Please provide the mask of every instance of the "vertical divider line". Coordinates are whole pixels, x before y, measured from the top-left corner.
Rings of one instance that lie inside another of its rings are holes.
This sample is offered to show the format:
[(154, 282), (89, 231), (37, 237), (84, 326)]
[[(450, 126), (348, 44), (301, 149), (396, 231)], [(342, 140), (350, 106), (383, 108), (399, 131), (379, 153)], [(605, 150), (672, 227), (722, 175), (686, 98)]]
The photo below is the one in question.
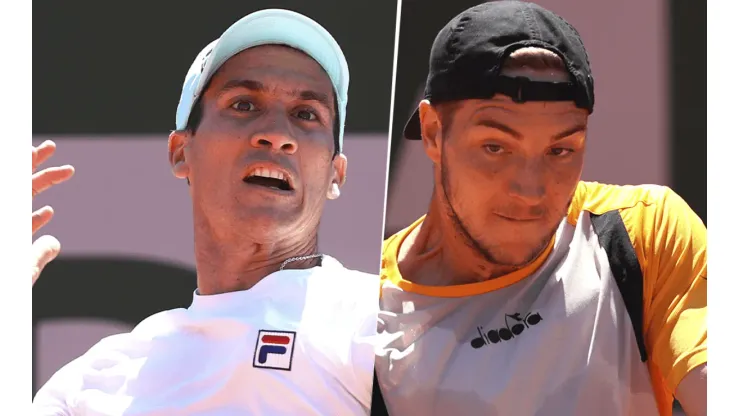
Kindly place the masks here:
[[(385, 194), (383, 206), (383, 219), (381, 229), (381, 245), (385, 235), (385, 226), (387, 217), (388, 193), (389, 188), (390, 166), (392, 146), (392, 141), (394, 114), (394, 110), (396, 86), (397, 69), (399, 45), (400, 27), (402, 4), (402, 0), (397, 0), (396, 20), (394, 42), (394, 52), (392, 74), (391, 92), (389, 114), (388, 134), (386, 160)], [(380, 272), (382, 250), (378, 267)]]

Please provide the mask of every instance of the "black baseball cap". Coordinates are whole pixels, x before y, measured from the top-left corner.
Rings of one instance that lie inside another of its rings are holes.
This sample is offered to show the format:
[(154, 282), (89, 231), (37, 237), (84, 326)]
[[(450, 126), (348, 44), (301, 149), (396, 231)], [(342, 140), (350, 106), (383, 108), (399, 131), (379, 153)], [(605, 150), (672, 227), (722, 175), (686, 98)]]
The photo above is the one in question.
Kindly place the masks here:
[[(578, 31), (560, 16), (536, 4), (520, 1), (503, 0), (488, 2), (469, 8), (452, 19), (438, 34), (432, 46), (424, 97), (432, 103), (470, 99), (481, 99), (490, 98), (499, 93), (509, 96), (516, 102), (537, 101), (574, 101), (577, 107), (593, 112), (594, 100), (594, 87), (588, 56)], [(544, 82), (532, 81), (525, 77), (507, 77), (499, 74), (506, 58), (514, 51), (525, 47), (538, 47), (554, 52), (563, 60), (570, 75), (570, 82)], [(422, 139), (418, 107), (404, 127), (404, 137), (417, 140)]]

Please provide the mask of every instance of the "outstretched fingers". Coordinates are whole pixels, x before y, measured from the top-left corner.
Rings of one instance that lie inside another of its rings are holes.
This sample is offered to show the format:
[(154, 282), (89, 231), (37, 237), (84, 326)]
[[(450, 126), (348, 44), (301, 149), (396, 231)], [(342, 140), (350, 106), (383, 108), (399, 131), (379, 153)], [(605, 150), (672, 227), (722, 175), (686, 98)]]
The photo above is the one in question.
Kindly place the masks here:
[(66, 181), (72, 177), (75, 171), (74, 167), (70, 165), (66, 165), (64, 166), (47, 168), (32, 175), (32, 195), (33, 197), (53, 186)]
[(54, 237), (48, 235), (44, 235), (34, 242), (32, 246), (32, 254), (33, 258), (32, 265), (32, 285), (36, 282), (44, 268), (47, 264), (57, 257), (61, 249), (61, 246), (58, 240)]
[(53, 155), (56, 149), (56, 145), (52, 140), (47, 140), (37, 147), (32, 147), (32, 173), (35, 172), (38, 167), (47, 160)]
[(49, 206), (46, 206), (32, 213), (32, 234), (34, 234), (41, 228), (47, 224), (52, 218), (54, 214), (53, 208)]

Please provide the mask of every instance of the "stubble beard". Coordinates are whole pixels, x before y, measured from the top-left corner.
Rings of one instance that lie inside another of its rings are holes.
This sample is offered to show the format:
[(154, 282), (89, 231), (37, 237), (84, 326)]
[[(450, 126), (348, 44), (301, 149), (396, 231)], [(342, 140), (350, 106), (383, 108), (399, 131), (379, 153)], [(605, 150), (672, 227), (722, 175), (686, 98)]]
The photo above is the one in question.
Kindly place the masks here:
[(453, 194), (450, 183), (445, 154), (443, 150), (441, 156), (440, 170), (443, 201), (446, 213), (451, 221), (456, 231), (463, 239), (464, 243), (491, 264), (514, 268), (520, 268), (530, 263), (540, 255), (545, 250), (554, 234), (556, 233), (559, 223), (551, 231), (548, 235), (537, 247), (525, 262), (513, 264), (501, 260), (495, 253), (495, 251), (501, 251), (504, 247), (489, 247), (486, 243), (475, 238), (469, 230), (469, 228), (463, 221), (453, 206), (450, 195)]

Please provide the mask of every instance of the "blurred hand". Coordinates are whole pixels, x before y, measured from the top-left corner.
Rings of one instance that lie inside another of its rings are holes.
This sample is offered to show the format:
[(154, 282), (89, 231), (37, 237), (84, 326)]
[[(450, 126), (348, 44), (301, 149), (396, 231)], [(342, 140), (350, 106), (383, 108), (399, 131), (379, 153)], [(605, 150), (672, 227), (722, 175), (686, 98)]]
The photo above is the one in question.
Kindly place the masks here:
[[(74, 175), (74, 168), (70, 165), (48, 168), (36, 173), (36, 169), (53, 155), (56, 149), (55, 142), (47, 141), (36, 147), (32, 147), (32, 198), (53, 186), (66, 181)], [(48, 235), (44, 235), (32, 243), (32, 285), (37, 280), (45, 266), (59, 254), (61, 247), (57, 239)], [(46, 206), (32, 213), (32, 237), (41, 228), (49, 222), (54, 214), (52, 207)]]

